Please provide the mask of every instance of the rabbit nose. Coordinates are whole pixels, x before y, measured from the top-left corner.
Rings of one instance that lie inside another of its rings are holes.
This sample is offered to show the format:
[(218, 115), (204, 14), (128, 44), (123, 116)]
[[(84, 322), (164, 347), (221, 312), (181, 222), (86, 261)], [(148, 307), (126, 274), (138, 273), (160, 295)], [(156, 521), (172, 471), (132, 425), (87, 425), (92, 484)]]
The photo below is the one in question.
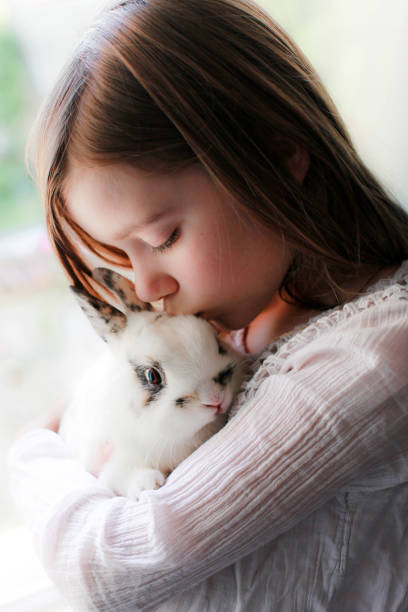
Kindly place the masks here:
[(219, 401), (211, 403), (203, 403), (204, 406), (211, 408), (217, 408), (221, 405), (222, 401), (220, 399)]
[(211, 408), (215, 408), (219, 411), (221, 411), (224, 398), (224, 391), (219, 389), (213, 382), (206, 381), (205, 383), (201, 384), (198, 390), (198, 394), (202, 405)]
[(227, 404), (225, 403), (221, 400), (218, 401), (210, 404), (211, 403), (205, 403), (202, 405), (208, 408), (213, 409), (215, 409), (216, 413), (222, 414), (226, 412), (227, 408)]

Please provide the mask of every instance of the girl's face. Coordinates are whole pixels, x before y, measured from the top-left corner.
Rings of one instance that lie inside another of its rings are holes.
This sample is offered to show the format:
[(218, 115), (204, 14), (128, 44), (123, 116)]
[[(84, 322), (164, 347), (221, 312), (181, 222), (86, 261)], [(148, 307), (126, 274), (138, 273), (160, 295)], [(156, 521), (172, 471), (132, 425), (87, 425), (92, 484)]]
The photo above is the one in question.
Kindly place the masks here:
[(96, 240), (119, 248), (127, 254), (133, 267), (135, 288), (140, 299), (149, 303), (164, 298), (164, 309), (171, 314), (200, 314), (227, 329), (238, 329), (247, 325), (269, 302), (280, 285), (292, 259), (292, 254), (277, 235), (235, 210), (233, 200), (217, 186), (202, 167), (197, 164), (171, 174), (150, 173), (124, 165), (100, 166), (88, 167), (72, 162), (64, 191), (68, 209), (75, 221)]

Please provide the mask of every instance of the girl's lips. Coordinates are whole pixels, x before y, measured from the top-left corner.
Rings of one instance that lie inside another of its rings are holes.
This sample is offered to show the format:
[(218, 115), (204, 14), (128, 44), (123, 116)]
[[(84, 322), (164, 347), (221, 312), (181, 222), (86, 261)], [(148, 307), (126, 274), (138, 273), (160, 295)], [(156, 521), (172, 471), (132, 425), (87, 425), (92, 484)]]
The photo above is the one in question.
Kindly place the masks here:
[(209, 320), (208, 314), (207, 316), (203, 311), (201, 311), (194, 314), (196, 315), (193, 316), (196, 316), (200, 318), (203, 318), (205, 320)]
[[(207, 321), (215, 328), (218, 333), (230, 331), (220, 324), (213, 318), (211, 314), (204, 311), (199, 311), (194, 314), (193, 312), (194, 316), (201, 318)], [(163, 312), (169, 315), (182, 314), (186, 313), (175, 313), (171, 311), (165, 297), (161, 298), (163, 299), (157, 301), (152, 304), (155, 311)]]
[(215, 322), (211, 315), (210, 314), (203, 311), (198, 311), (200, 312), (195, 313), (195, 317), (196, 316), (210, 322), (215, 324)]

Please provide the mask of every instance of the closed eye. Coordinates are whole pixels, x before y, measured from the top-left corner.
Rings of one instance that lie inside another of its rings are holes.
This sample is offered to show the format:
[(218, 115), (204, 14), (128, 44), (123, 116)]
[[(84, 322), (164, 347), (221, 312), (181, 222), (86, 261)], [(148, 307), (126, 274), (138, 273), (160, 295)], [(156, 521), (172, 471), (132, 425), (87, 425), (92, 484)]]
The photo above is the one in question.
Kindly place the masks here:
[(171, 234), (167, 240), (163, 243), (160, 245), (156, 247), (152, 247), (153, 252), (156, 253), (161, 253), (165, 251), (171, 247), (178, 239), (180, 235), (180, 228), (177, 227)]
[(232, 377), (234, 369), (235, 368), (231, 365), (218, 374), (218, 376), (213, 379), (214, 381), (222, 386), (224, 386), (229, 382)]

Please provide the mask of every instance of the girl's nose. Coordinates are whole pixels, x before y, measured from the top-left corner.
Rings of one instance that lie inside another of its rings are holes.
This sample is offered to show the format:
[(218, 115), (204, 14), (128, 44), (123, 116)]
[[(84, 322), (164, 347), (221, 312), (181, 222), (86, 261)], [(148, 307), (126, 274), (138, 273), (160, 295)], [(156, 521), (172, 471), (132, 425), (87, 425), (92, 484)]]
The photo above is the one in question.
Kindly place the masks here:
[(141, 300), (145, 302), (153, 302), (177, 292), (178, 288), (179, 288), (178, 283), (172, 276), (162, 271), (148, 268), (142, 265), (134, 265), (134, 281), (136, 293)]

